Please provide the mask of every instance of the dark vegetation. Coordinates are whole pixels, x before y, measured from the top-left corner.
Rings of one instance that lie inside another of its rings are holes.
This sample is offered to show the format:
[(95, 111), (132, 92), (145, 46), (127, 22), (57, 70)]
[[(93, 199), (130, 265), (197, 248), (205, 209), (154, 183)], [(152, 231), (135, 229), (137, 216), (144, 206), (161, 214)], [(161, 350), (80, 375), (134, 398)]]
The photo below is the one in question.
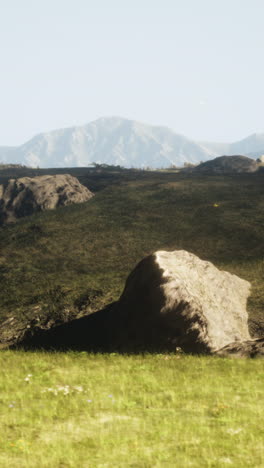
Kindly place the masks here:
[(263, 168), (255, 160), (245, 156), (237, 155), (232, 156), (224, 156), (216, 157), (215, 159), (211, 160), (205, 162), (200, 164), (194, 168), (194, 172), (205, 173), (214, 173), (214, 174), (218, 173), (220, 174), (233, 172), (240, 173), (253, 172)]
[(0, 183), (5, 183), (10, 177), (17, 177), (61, 173), (71, 173), (97, 195), (87, 203), (61, 208), (55, 211), (44, 212), (22, 219), (14, 225), (0, 227), (0, 320), (23, 320), (27, 323), (38, 320), (45, 329), (51, 321), (61, 323), (67, 318), (84, 315), (100, 309), (118, 298), (123, 289), (126, 277), (138, 261), (155, 250), (162, 249), (166, 250), (185, 249), (204, 259), (212, 261), (216, 265), (252, 282), (252, 294), (249, 304), (251, 334), (261, 334), (264, 330), (264, 293), (263, 289), (264, 271), (264, 173), (217, 176), (203, 176), (185, 173), (165, 172), (155, 172), (95, 167), (96, 168), (50, 169), (8, 168), (0, 171)]

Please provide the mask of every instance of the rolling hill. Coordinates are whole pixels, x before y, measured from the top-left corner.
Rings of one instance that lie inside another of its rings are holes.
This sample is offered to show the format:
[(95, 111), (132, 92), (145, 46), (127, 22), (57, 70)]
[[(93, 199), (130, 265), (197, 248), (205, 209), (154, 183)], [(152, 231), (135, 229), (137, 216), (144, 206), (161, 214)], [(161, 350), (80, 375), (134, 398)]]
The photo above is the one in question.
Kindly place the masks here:
[(208, 173), (215, 174), (242, 173), (248, 173), (257, 171), (260, 167), (256, 160), (250, 158), (245, 156), (237, 155), (232, 156), (221, 156), (205, 162), (200, 164), (193, 169), (193, 171), (202, 174)]

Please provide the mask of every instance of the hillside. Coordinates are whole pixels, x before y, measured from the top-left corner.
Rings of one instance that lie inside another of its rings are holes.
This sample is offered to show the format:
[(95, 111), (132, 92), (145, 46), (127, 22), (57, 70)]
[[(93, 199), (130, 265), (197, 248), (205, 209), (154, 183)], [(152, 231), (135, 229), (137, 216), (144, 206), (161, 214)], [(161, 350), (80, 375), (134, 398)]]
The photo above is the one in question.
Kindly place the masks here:
[(34, 307), (43, 306), (47, 314), (56, 314), (65, 308), (80, 307), (96, 310), (117, 299), (123, 288), (125, 279), (136, 263), (146, 255), (158, 249), (169, 250), (184, 249), (213, 262), (219, 267), (251, 281), (253, 288), (249, 306), (252, 321), (251, 326), (253, 332), (258, 327), (254, 322), (263, 323), (264, 238), (263, 219), (263, 174), (247, 174), (232, 176), (202, 176), (191, 174), (176, 174), (168, 172), (120, 171), (97, 172), (67, 168), (67, 172), (77, 176), (81, 182), (97, 194), (89, 203), (61, 208), (55, 211), (37, 214), (19, 221), (16, 225), (0, 229), (0, 306), (2, 319), (12, 314), (30, 316)]
[(195, 167), (192, 171), (203, 174), (206, 173), (217, 174), (240, 173), (249, 173), (257, 171), (259, 167), (258, 163), (254, 160), (250, 158), (244, 156), (238, 155), (232, 156), (221, 156), (209, 161), (207, 161)]
[(260, 134), (255, 133), (240, 141), (231, 144), (230, 148), (231, 154), (238, 154), (255, 155), (259, 156), (263, 154), (264, 152), (264, 133), (260, 133)]
[(118, 117), (104, 117), (85, 125), (55, 130), (50, 132), (38, 134), (28, 141), (18, 147), (0, 147), (0, 163), (12, 163), (35, 167), (85, 167), (94, 163), (114, 165), (129, 168), (143, 168), (147, 167), (156, 168), (167, 168), (171, 166), (182, 166), (186, 163), (196, 164), (224, 154), (229, 155), (235, 154), (250, 155), (256, 158), (264, 152), (264, 134), (255, 134), (243, 140), (233, 143), (198, 142), (177, 133), (166, 127), (148, 125), (143, 123)]

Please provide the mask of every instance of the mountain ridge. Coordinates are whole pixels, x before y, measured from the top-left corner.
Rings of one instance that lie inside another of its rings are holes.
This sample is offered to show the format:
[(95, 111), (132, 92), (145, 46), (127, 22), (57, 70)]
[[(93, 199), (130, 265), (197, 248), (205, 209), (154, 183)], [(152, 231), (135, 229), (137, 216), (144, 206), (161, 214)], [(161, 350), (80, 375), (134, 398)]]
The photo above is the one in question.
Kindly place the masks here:
[(74, 126), (58, 129), (43, 133), (39, 133), (18, 147), (8, 146), (0, 147), (0, 163), (17, 163), (34, 167), (77, 167), (88, 166), (94, 163), (116, 165), (127, 167), (143, 168), (147, 167), (156, 168), (163, 168), (173, 166), (182, 166), (186, 163), (198, 164), (202, 161), (206, 161), (222, 155), (242, 154), (256, 158), (264, 153), (264, 134), (253, 134), (242, 140), (233, 143), (199, 142), (178, 133), (165, 126), (148, 125), (137, 121), (118, 117), (103, 117), (82, 126)]

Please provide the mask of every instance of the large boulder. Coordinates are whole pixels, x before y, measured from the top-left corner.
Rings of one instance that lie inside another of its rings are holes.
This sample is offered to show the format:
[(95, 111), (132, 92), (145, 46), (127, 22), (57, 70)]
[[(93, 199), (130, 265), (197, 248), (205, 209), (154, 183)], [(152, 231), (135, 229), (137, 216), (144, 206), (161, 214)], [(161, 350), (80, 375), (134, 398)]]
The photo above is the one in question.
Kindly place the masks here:
[(180, 250), (172, 252), (158, 251), (142, 260), (128, 277), (123, 293), (118, 301), (105, 309), (48, 331), (41, 331), (22, 343), (26, 347), (35, 347), (61, 349), (69, 348), (102, 351), (136, 352), (141, 351), (175, 351), (178, 346), (185, 352), (198, 353), (214, 353), (230, 343), (250, 340), (246, 304), (250, 289), (250, 283), (236, 276), (218, 269), (211, 263), (200, 259), (187, 251)]
[(10, 179), (6, 187), (0, 185), (0, 221), (7, 223), (12, 222), (21, 217), (32, 214), (37, 211), (50, 210), (58, 207), (76, 203), (81, 203), (90, 199), (94, 195), (89, 190), (78, 181), (78, 179), (68, 174), (62, 174), (60, 175), (50, 175), (38, 176), (33, 178), (27, 177), (16, 179)]
[(180, 347), (187, 352), (212, 352), (232, 342), (246, 340), (250, 338), (248, 330), (248, 317), (246, 305), (250, 289), (250, 283), (234, 275), (216, 268), (212, 263), (205, 261), (186, 251), (180, 250), (172, 252), (159, 251), (141, 261), (128, 277), (124, 291), (117, 305), (118, 322), (119, 326), (115, 328), (114, 337), (115, 342), (132, 350), (139, 347), (151, 349), (173, 349)]

